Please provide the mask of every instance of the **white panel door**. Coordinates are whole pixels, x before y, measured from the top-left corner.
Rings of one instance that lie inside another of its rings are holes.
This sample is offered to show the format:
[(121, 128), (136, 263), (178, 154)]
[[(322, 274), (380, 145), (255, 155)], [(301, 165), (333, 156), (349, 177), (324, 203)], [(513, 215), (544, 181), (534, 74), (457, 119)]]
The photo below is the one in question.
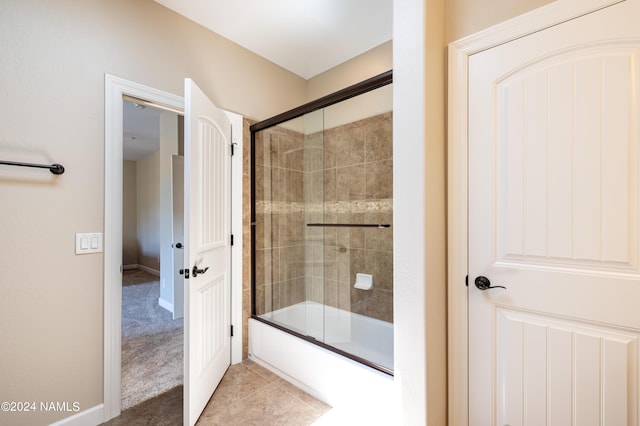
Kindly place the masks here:
[(185, 220), (185, 266), (190, 278), (185, 280), (184, 424), (191, 425), (195, 423), (230, 364), (230, 162), (231, 124), (225, 116), (190, 79), (185, 79), (185, 163), (190, 166), (185, 168), (184, 214)]
[[(640, 61), (640, 1), (628, 0), (469, 57), (469, 417), (471, 425), (639, 425), (638, 339), (640, 335), (639, 183), (638, 164)], [(474, 283), (480, 277), (486, 277), (495, 288), (480, 290)]]

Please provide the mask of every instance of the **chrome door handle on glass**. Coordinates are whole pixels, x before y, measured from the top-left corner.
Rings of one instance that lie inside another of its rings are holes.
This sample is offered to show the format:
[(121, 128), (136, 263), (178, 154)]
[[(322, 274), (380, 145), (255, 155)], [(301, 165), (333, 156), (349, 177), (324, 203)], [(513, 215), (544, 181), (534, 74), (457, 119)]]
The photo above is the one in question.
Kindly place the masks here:
[(491, 286), (491, 282), (490, 281), (487, 277), (483, 276), (477, 276), (475, 280), (475, 286), (479, 289), (484, 291), (485, 290), (493, 288), (501, 288), (506, 289), (506, 287), (502, 286)]

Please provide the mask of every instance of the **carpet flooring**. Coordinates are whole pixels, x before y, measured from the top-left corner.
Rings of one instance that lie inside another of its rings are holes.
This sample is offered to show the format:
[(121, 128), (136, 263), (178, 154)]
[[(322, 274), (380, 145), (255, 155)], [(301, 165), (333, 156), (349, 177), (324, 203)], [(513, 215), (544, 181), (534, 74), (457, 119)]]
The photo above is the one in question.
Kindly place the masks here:
[(173, 320), (172, 314), (158, 305), (160, 290), (159, 278), (143, 270), (136, 269), (123, 271), (122, 296), (123, 303), (122, 310), (122, 410), (126, 409), (183, 384), (183, 319)]

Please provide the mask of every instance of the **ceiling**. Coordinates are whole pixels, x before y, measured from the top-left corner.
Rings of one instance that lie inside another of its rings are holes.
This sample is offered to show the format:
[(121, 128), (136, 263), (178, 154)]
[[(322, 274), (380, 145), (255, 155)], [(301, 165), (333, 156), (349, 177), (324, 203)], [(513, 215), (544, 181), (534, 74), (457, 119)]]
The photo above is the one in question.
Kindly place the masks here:
[(145, 157), (159, 149), (160, 109), (154, 108), (124, 100), (123, 103), (123, 160), (136, 161)]
[(392, 39), (392, 12), (393, 0), (187, 0), (154, 0), (166, 7), (261, 56), (302, 77), (308, 79)]
[[(158, 3), (298, 75), (304, 79), (308, 79), (392, 39), (392, 12), (393, 0), (172, 0), (154, 0)], [(159, 149), (159, 110), (152, 107), (142, 108), (131, 102), (124, 101), (124, 160), (136, 161)]]

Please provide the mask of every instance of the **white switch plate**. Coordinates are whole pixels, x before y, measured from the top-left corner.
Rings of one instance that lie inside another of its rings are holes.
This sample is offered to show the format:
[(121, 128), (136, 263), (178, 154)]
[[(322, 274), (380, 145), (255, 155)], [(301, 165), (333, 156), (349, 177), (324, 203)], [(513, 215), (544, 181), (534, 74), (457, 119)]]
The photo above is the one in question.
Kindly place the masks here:
[(83, 254), (96, 253), (103, 252), (102, 233), (76, 233), (76, 254)]

